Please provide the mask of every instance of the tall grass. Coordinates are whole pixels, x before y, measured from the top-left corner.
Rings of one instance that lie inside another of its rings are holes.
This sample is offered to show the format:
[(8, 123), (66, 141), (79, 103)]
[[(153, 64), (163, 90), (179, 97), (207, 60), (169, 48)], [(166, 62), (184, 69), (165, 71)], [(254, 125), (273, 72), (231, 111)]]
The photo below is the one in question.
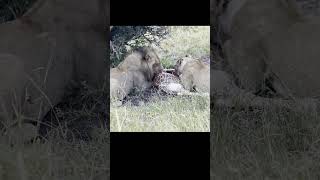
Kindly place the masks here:
[(212, 110), (211, 127), (211, 153), (210, 157), (211, 171), (211, 179), (217, 180), (232, 179), (242, 180), (275, 179), (288, 179), (292, 180), (313, 179), (320, 179), (320, 123), (318, 115), (319, 110), (304, 109), (300, 110), (293, 108), (282, 107), (271, 104), (259, 109), (252, 109), (236, 107), (234, 109), (226, 108), (216, 108)]
[[(38, 138), (31, 141), (25, 137), (28, 130), (25, 125), (20, 130), (16, 129), (13, 131), (6, 130), (5, 132), (0, 131), (0, 180), (94, 180), (102, 180), (109, 179), (110, 173), (110, 158), (109, 149), (110, 151), (109, 131), (108, 126), (101, 126), (97, 124), (98, 120), (107, 123), (106, 114), (107, 108), (104, 90), (94, 90), (83, 86), (78, 93), (72, 95), (61, 104), (55, 107), (60, 108), (59, 114), (60, 122), (56, 128), (56, 124), (51, 124), (52, 130), (42, 138)], [(91, 140), (81, 139), (90, 133)]]
[(8, 144), (5, 137), (0, 137), (0, 152), (1, 156), (0, 161), (0, 180), (19, 180), (23, 179), (30, 180), (56, 180), (60, 179), (77, 180), (88, 180), (99, 176), (104, 175), (104, 179), (108, 179), (109, 175), (109, 143), (102, 141), (102, 137), (90, 142), (69, 142), (60, 138), (42, 143), (22, 144), (15, 144), (12, 146)]
[(111, 132), (210, 132), (209, 117), (210, 110), (209, 107), (209, 97), (171, 97), (163, 100), (156, 98), (151, 102), (149, 102), (141, 106), (135, 106), (127, 105), (120, 107), (112, 107), (110, 114), (110, 124)]
[(166, 68), (168, 68), (172, 66), (178, 58), (183, 57), (187, 55), (191, 55), (194, 57), (199, 58), (205, 56), (209, 57), (210, 51), (210, 26), (171, 26), (170, 29), (171, 33), (170, 33), (168, 38), (167, 38), (160, 42), (160, 47), (156, 48), (161, 58), (162, 65)]

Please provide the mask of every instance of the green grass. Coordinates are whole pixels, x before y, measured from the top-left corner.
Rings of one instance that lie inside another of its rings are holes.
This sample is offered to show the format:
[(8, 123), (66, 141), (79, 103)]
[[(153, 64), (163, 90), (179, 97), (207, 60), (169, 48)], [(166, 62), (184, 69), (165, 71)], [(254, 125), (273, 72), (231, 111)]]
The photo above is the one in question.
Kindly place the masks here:
[(268, 105), (263, 108), (250, 110), (237, 107), (235, 109), (219, 108), (213, 109), (211, 124), (211, 153), (210, 157), (211, 171), (211, 179), (218, 180), (230, 179), (245, 180), (280, 179), (296, 180), (313, 179), (320, 179), (320, 120), (318, 116), (319, 110), (280, 107), (273, 105)]
[(110, 114), (110, 126), (111, 132), (209, 132), (209, 115), (210, 111), (209, 106), (209, 97), (171, 97), (163, 100), (156, 98), (150, 102), (143, 104), (145, 105), (139, 106), (126, 105), (119, 107), (111, 107)]
[(0, 180), (42, 180), (40, 179), (50, 180), (66, 179), (71, 180), (88, 180), (102, 175), (106, 180), (109, 175), (109, 143), (104, 142), (102, 137), (90, 142), (68, 142), (62, 139), (58, 139), (47, 141), (44, 143), (36, 143), (24, 145), (25, 144), (15, 144), (12, 148), (8, 143), (5, 137), (0, 137), (0, 152), (1, 156), (0, 161)]
[(170, 26), (171, 32), (168, 38), (164, 39), (160, 44), (160, 48), (156, 48), (158, 53), (161, 60), (162, 65), (166, 68), (172, 67), (177, 59), (183, 57), (187, 55), (191, 55), (196, 58), (199, 58), (205, 56), (209, 57), (210, 51), (210, 26)]
[[(108, 127), (97, 125), (98, 121), (106, 122), (106, 95), (105, 90), (94, 90), (83, 86), (79, 92), (71, 96), (62, 103), (56, 107), (60, 110), (58, 114), (61, 125), (57, 128), (52, 130), (46, 138), (42, 140), (38, 139), (32, 143), (23, 142), (24, 136), (30, 132), (25, 132), (25, 127), (20, 131), (14, 131), (13, 134), (0, 132), (0, 180), (94, 180), (102, 180), (109, 179), (110, 173), (110, 143)], [(90, 134), (91, 140), (85, 141), (74, 137), (79, 134), (83, 135)]]

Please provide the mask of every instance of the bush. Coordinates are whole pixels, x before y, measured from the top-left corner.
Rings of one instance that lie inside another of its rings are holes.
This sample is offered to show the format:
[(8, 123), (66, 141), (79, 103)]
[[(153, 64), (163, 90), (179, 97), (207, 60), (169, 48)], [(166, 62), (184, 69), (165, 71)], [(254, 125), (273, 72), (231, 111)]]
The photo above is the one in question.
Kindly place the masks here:
[(114, 67), (120, 63), (123, 59), (125, 55), (133, 49), (137, 47), (146, 46), (150, 46), (156, 49), (161, 59), (161, 62), (164, 68), (172, 68), (173, 65), (178, 58), (183, 57), (188, 54), (196, 58), (210, 57), (210, 26), (138, 26), (113, 26), (111, 33), (111, 40), (110, 44), (111, 50), (110, 58), (111, 62), (111, 67)]
[(133, 49), (138, 47), (147, 46), (154, 46), (160, 42), (168, 33), (168, 27), (164, 26), (113, 26), (111, 30), (110, 53), (111, 68), (114, 67), (120, 63), (123, 59), (125, 55)]

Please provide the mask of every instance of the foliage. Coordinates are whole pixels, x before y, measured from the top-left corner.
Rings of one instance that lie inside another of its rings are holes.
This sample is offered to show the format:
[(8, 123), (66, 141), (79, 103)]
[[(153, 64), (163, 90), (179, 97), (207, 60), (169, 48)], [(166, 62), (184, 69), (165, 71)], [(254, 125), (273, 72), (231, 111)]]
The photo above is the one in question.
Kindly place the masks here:
[(36, 0), (3, 0), (1, 1), (0, 2), (0, 23), (13, 20), (22, 15), (29, 9)]
[(210, 58), (210, 26), (113, 26), (111, 32), (111, 40), (110, 44), (111, 50), (110, 58), (112, 67), (118, 64), (122, 61), (126, 53), (130, 52), (133, 48), (137, 47), (146, 46), (150, 46), (156, 49), (158, 53), (161, 60), (162, 65), (166, 68), (171, 68), (177, 59), (184, 56), (188, 54), (196, 58)]
[(128, 52), (137, 47), (148, 46), (156, 45), (157, 44), (169, 33), (168, 28), (169, 27), (163, 26), (113, 26), (111, 30), (110, 53), (111, 66), (115, 66), (115, 65), (119, 64), (126, 54)]

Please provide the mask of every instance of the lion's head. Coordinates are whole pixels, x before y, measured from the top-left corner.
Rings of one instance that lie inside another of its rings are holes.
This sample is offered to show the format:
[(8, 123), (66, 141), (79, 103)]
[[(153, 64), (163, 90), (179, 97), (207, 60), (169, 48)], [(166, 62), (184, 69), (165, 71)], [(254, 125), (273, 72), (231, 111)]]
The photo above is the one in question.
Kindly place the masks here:
[(110, 91), (111, 97), (115, 97), (119, 100), (121, 100), (126, 96), (135, 88), (143, 91), (151, 87), (153, 82), (154, 77), (158, 74), (162, 72), (163, 69), (159, 58), (154, 50), (148, 47), (144, 47), (135, 50), (125, 57), (125, 58), (116, 68), (112, 68), (110, 72)]
[(141, 72), (145, 75), (148, 81), (152, 81), (152, 80), (155, 76), (155, 75), (160, 73), (164, 70), (160, 62), (160, 59), (156, 53), (155, 50), (149, 47), (143, 47), (135, 50), (125, 58), (123, 62), (118, 66), (119, 69), (126, 70), (140, 71)]
[(175, 65), (174, 67), (175, 71), (174, 73), (179, 76), (180, 75), (181, 75), (183, 69), (187, 62), (193, 61), (194, 60), (190, 55), (186, 55), (186, 56), (177, 60)]

